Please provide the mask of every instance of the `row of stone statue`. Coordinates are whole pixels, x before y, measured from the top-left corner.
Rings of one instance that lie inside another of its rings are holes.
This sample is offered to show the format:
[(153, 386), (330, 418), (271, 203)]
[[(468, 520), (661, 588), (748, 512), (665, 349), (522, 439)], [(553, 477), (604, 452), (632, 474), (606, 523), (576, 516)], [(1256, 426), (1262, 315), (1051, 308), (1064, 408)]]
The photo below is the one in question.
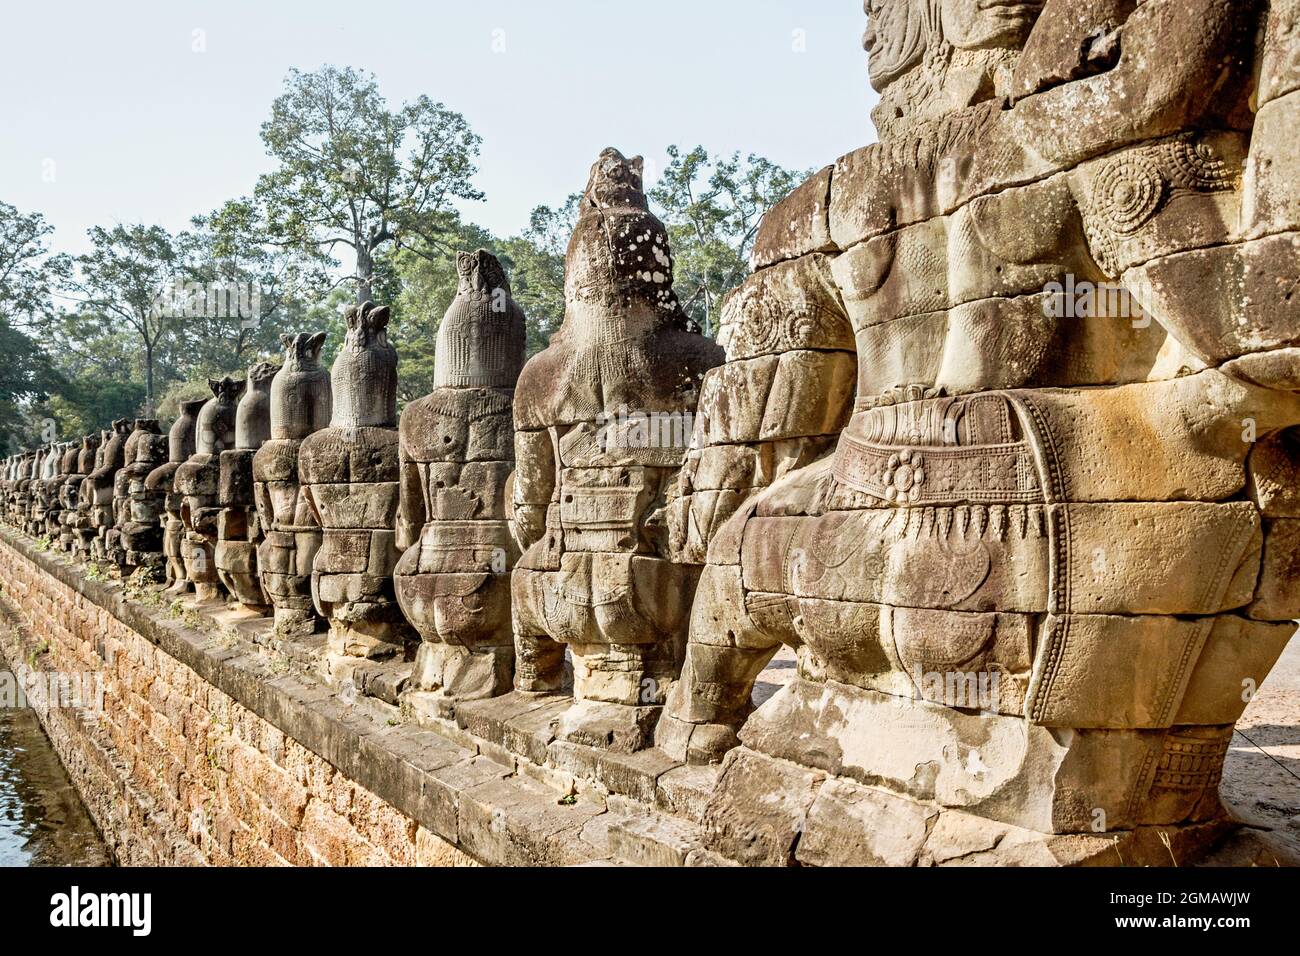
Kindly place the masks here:
[(593, 170), (570, 253), (567, 325), (524, 375), (529, 385), (516, 395), (525, 357), (525, 320), (498, 260), (486, 251), (459, 254), (459, 289), (438, 331), (434, 391), (396, 414), (397, 354), (387, 338), (388, 309), (367, 303), (347, 309), (347, 334), (330, 373), (319, 363), (326, 333), (283, 336), (283, 364), (256, 363), (243, 380), (213, 380), (208, 400), (184, 402), (166, 437), (156, 419), (120, 420), (102, 433), (11, 458), (6, 486), (11, 522), (84, 560), (114, 562), (125, 576), (141, 573), (206, 601), (225, 597), (252, 614), (271, 614), (285, 637), (329, 627), (329, 657), (340, 675), (356, 659), (397, 659), (415, 649), (413, 686), (459, 699), (497, 695), (510, 689), (557, 690), (565, 679), (564, 644), (571, 646), (579, 697), (653, 710), (680, 663), (696, 567), (672, 561), (662, 518), (690, 439), (689, 429), (666, 444), (603, 434), (605, 407), (650, 408), (691, 418), (702, 377), (723, 355), (686, 320), (674, 295), (666, 230), (647, 210), (639, 163), (608, 149)]
[[(384, 337), (385, 310), (356, 307), (328, 389), (316, 337), (295, 338), (264, 399), (268, 369), (254, 369), (245, 401), (229, 380), (176, 436), (167, 472), (148, 423), (127, 458), (125, 422), (103, 443), (11, 463), (10, 508), (24, 521), (36, 499), (73, 549), (167, 554), (171, 579), (274, 610), (286, 628), (328, 619), (333, 659), (390, 656), (418, 631), (413, 685), (449, 699), (558, 689), (571, 657), (574, 702), (556, 727), (559, 739), (625, 751), (653, 744), (676, 761), (723, 762), (704, 827), (712, 847), (736, 858), (833, 855), (872, 833), (962, 833), (967, 814), (1050, 834), (1202, 823), (1216, 818), (1218, 781), (1237, 720), (1291, 637), (1300, 613), (1300, 153), (1300, 0), (1025, 0), (868, 0), (867, 44), (880, 140), (827, 165), (766, 214), (753, 242), (752, 273), (724, 303), (716, 346), (692, 328), (675, 296), (666, 229), (647, 211), (639, 163), (609, 149), (594, 166), (565, 262), (565, 320), (545, 350), (523, 364), (522, 321), (497, 263), (484, 253), (460, 258), (461, 287), (438, 335), (436, 391), (394, 414), (394, 356)], [(796, 649), (798, 673), (755, 711), (754, 681), (782, 645)], [(131, 504), (123, 521), (112, 506), (117, 472), (130, 471), (117, 499)], [(995, 828), (966, 842), (989, 848), (1003, 838)]]

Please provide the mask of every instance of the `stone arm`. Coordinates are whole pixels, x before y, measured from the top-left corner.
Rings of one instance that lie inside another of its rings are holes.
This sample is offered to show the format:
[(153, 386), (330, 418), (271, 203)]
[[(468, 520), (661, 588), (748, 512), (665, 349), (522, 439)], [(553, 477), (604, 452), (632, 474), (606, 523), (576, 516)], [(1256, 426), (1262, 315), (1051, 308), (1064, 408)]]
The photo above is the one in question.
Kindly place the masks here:
[(312, 485), (304, 482), (300, 487), (300, 493), (303, 501), (306, 505), (307, 514), (314, 527), (323, 529), (324, 526), (318, 505), (314, 498), (312, 489)]
[(546, 513), (556, 490), (556, 450), (549, 430), (518, 430), (515, 434), (515, 450), (516, 468), (514, 474), (512, 502), (514, 519), (513, 534), (521, 550), (525, 550), (544, 536), (546, 527)]
[[(1231, 81), (1229, 66), (1235, 45), (1248, 46), (1249, 31), (1242, 28), (1257, 8), (1255, 0), (1150, 0), (1139, 5), (1118, 31), (1119, 57), (1113, 68), (1093, 76), (1059, 85), (1025, 99), (1015, 105), (1013, 121), (1017, 139), (1060, 168), (1139, 142), (1167, 136), (1194, 125), (1204, 115), (1223, 83)], [(1050, 2), (1035, 31), (1067, 29), (1074, 18)]]
[(397, 518), (396, 537), (396, 546), (399, 552), (404, 552), (415, 544), (428, 517), (424, 493), (424, 487), (419, 464), (410, 457), (404, 441), (399, 450), (400, 505)]
[[(826, 255), (813, 254), (761, 268), (748, 278), (724, 306), (718, 339), (726, 346), (729, 360), (705, 374), (690, 452), (682, 469), (678, 502), (670, 508), (669, 530), (677, 560), (702, 564), (714, 533), (750, 496), (810, 464), (829, 451), (853, 412), (857, 364), (853, 332)], [(779, 230), (783, 221), (770, 213), (767, 228)]]

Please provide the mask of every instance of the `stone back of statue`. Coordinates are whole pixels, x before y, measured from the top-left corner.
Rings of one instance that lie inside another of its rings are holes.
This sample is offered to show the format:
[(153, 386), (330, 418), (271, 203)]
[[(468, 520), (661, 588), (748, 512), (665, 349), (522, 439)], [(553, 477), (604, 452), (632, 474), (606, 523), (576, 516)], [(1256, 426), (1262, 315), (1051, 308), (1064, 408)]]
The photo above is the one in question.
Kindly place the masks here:
[(130, 518), (130, 483), (144, 468), (144, 475), (148, 474), (148, 461), (142, 463), (138, 461), (138, 447), (150, 436), (157, 436), (160, 431), (158, 419), (141, 419), (134, 420), (132, 429), (123, 446), (123, 465), (114, 477), (113, 494), (113, 526), (105, 533), (105, 545), (108, 558), (116, 564), (123, 575), (130, 576), (137, 568), (129, 562), (126, 543), (122, 536), (122, 530)]
[(146, 580), (161, 583), (165, 578), (165, 556), (163, 550), (165, 511), (165, 497), (151, 490), (147, 484), (150, 476), (167, 462), (169, 437), (156, 431), (156, 421), (154, 430), (146, 430), (137, 438), (134, 448), (134, 461), (123, 470), (127, 474), (125, 506), (119, 514), (119, 531), (124, 552), (124, 569)]
[(344, 344), (337, 356), (331, 374), (333, 408), (330, 425), (335, 428), (355, 428), (360, 427), (393, 428), (397, 427), (396, 393), (397, 355), (386, 334), (390, 309), (367, 303), (349, 309), (345, 317), (347, 328)]
[(101, 439), (97, 432), (83, 437), (77, 450), (74, 469), (66, 477), (60, 487), (61, 520), (59, 545), (61, 550), (73, 553), (78, 537), (77, 532), (78, 510), (81, 483), (94, 469), (94, 461)]
[(117, 419), (112, 424), (112, 428), (103, 432), (103, 440), (98, 449), (95, 467), (82, 481), (79, 492), (77, 527), (78, 531), (77, 553), (84, 558), (92, 558), (97, 561), (108, 560), (106, 541), (107, 532), (114, 524), (113, 496), (115, 476), (125, 463), (125, 447), (133, 428), (133, 420)]
[(696, 573), (695, 567), (672, 559), (666, 519), (705, 373), (722, 360), (721, 350), (693, 327), (673, 293), (673, 266), (666, 229), (649, 211), (641, 180), (642, 162), (607, 148), (593, 166), (566, 257), (564, 321), (546, 349), (528, 361), (521, 375), (514, 400), (516, 474), (513, 482), (512, 517), (522, 556), (512, 578), (516, 652), (516, 688), (527, 691), (557, 690), (564, 681), (564, 646), (572, 652), (575, 706), (569, 710), (558, 732), (564, 740), (629, 751), (644, 746), (663, 697), (677, 673)]
[(254, 455), (271, 436), (271, 394), (273, 380), (282, 366), (260, 361), (248, 369), (245, 391), (236, 409), (235, 426), (235, 447), (221, 451), (219, 460), (217, 538), (214, 553), (214, 561), (220, 581), (241, 608), (251, 613), (264, 614), (270, 610), (270, 600), (262, 588), (257, 563), (257, 552), (263, 536), (255, 505), (253, 467)]
[(219, 380), (208, 380), (213, 396), (200, 409), (196, 422), (195, 453), (177, 468), (175, 476), (175, 492), (182, 497), (180, 516), (185, 529), (182, 548), (186, 580), (192, 585), (199, 600), (215, 600), (222, 596), (223, 590), (215, 563), (215, 550), (218, 537), (220, 454), (235, 445), (237, 406), (246, 389), (246, 381), (227, 376)]
[(519, 553), (507, 524), (507, 483), (514, 466), (512, 400), (525, 349), (525, 321), (498, 260), (486, 251), (458, 255), (459, 288), (439, 327), (433, 392), (406, 405), (400, 421), (401, 509), (398, 519), (398, 548), (404, 552), (395, 570), (396, 593), (403, 611), (423, 639), (416, 654), (412, 689), (438, 695), (437, 704), (498, 695), (511, 689), (514, 649), (511, 633), (510, 572)]
[(388, 309), (368, 302), (350, 307), (345, 315), (348, 331), (331, 373), (333, 409), (330, 426), (305, 437), (299, 450), (299, 476), (303, 493), (322, 532), (322, 543), (313, 560), (312, 589), (316, 610), (330, 623), (329, 650), (332, 674), (345, 681), (360, 660), (386, 659), (403, 654), (412, 635), (395, 598), (392, 575), (398, 557), (395, 534), (399, 495), (399, 465), (396, 405), (396, 351), (387, 339)]
[(497, 258), (483, 249), (473, 253), (457, 253), (458, 290), (438, 329), (434, 381), (436, 388), (496, 388), (513, 389), (524, 363), (526, 331), (523, 311), (513, 299), (504, 270)]
[[(1300, 609), (1289, 573), (1292, 511), (1272, 492), (1293, 476), (1300, 304), (1280, 292), (1299, 223), (1294, 160), (1281, 159), (1281, 129), (1295, 122), (1299, 84), (1264, 65), (1251, 112), (1257, 33), (1266, 63), (1277, 3), (1054, 1), (1004, 9), (956, 0), (872, 0), (867, 38), (881, 141), (840, 158), (768, 213), (755, 244), (754, 273), (728, 303), (723, 329), (729, 360), (704, 390), (692, 463), (683, 471), (684, 547), (705, 557), (685, 664), (655, 738), (671, 757), (724, 764), (702, 824), (710, 849), (742, 862), (877, 863), (858, 832), (907, 817), (926, 833), (882, 862), (946, 859), (956, 832), (994, 844), (1014, 831), (1023, 857), (1057, 862), (1055, 834), (1072, 834), (1069, 855), (1110, 852), (1144, 826), (1163, 826), (1184, 853), (1219, 831), (1218, 779), (1245, 685), (1256, 686), (1281, 651)], [(798, 676), (754, 711), (753, 680), (781, 644), (798, 649)], [(798, 790), (802, 803), (774, 818), (772, 800)], [(851, 351), (857, 392), (842, 383)]]
[(168, 430), (166, 460), (147, 475), (144, 484), (144, 491), (149, 509), (156, 511), (163, 530), (162, 548), (165, 564), (165, 579), (171, 591), (180, 592), (188, 589), (189, 584), (185, 576), (183, 560), (183, 545), (184, 525), (181, 519), (183, 496), (175, 489), (175, 476), (178, 469), (195, 453), (198, 415), (206, 403), (203, 399), (181, 401), (178, 416)]
[(234, 449), (255, 450), (270, 438), (271, 400), (272, 383), (281, 366), (266, 362), (260, 362), (249, 368), (246, 380), (246, 389), (236, 409)]
[(313, 561), (321, 543), (321, 529), (298, 479), (301, 440), (328, 426), (332, 405), (330, 374), (318, 361), (327, 333), (283, 335), (284, 362), (271, 383), (270, 438), (256, 453), (253, 463), (253, 478), (258, 517), (264, 536), (258, 547), (257, 564), (262, 586), (273, 607), (277, 631), (287, 637), (314, 633), (321, 620), (313, 606), (311, 582)]

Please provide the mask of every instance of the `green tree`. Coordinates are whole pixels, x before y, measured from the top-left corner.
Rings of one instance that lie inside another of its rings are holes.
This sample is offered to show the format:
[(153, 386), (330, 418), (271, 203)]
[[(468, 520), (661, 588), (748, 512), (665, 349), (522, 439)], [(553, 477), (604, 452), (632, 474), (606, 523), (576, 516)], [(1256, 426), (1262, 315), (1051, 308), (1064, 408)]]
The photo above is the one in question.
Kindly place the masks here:
[(5, 359), (0, 365), (0, 439), (5, 449), (13, 449), (22, 442), (48, 440), (33, 432), (33, 419), (25, 405), (42, 401), (48, 392), (61, 385), (62, 381), (42, 340), (45, 325), (55, 313), (53, 294), (59, 283), (67, 277), (71, 262), (67, 256), (50, 254), (49, 241), (53, 229), (39, 213), (22, 213), (14, 206), (0, 202), (0, 353)]
[(529, 226), (518, 236), (507, 239), (500, 243), (503, 262), (509, 273), (513, 296), (527, 315), (527, 346), (529, 356), (545, 348), (551, 336), (561, 323), (564, 313), (564, 280), (565, 252), (577, 220), (581, 194), (572, 194), (560, 207), (538, 206), (531, 213)]
[[(139, 337), (133, 329), (94, 310), (64, 310), (45, 326), (51, 352), (55, 355), (60, 382), (51, 392), (45, 411), (56, 421), (58, 435), (76, 437), (107, 426), (115, 418), (134, 417), (147, 409), (140, 357)], [(159, 375), (160, 386), (167, 376)]]
[(48, 241), (54, 230), (39, 213), (24, 214), (12, 205), (0, 202), (0, 319), (12, 327), (31, 324), (53, 313), (53, 295), (59, 283), (69, 275), (71, 261), (67, 255), (51, 255)]
[(739, 285), (748, 273), (749, 258), (762, 216), (811, 173), (787, 170), (753, 153), (742, 160), (739, 153), (713, 159), (701, 145), (685, 153), (675, 145), (667, 148), (670, 162), (649, 194), (667, 226), (675, 264), (675, 288), (685, 311), (710, 335), (714, 331), (725, 293)]
[(271, 118), (261, 127), (262, 140), (279, 167), (260, 178), (254, 195), (265, 206), (271, 241), (317, 256), (326, 263), (338, 265), (334, 255), (339, 245), (351, 249), (355, 260), (352, 274), (358, 303), (373, 298), (376, 262), (385, 250), (440, 248), (449, 225), (453, 199), (482, 199), (471, 184), (480, 142), (463, 116), (424, 96), (390, 111), (371, 75), (346, 68), (327, 66), (310, 74), (291, 69), (282, 94), (273, 102)]
[(307, 302), (321, 298), (330, 281), (314, 262), (293, 250), (282, 249), (267, 243), (268, 229), (258, 206), (247, 198), (229, 201), (210, 214), (192, 218), (193, 229), (177, 238), (183, 261), (181, 297), (188, 307), (184, 309), (185, 321), (177, 325), (176, 343), (184, 358), (181, 378), (202, 381), (210, 374), (230, 372), (281, 353), (280, 333), (298, 330)]
[[(145, 407), (155, 407), (155, 360), (162, 340), (171, 330), (175, 320), (165, 305), (165, 296), (183, 276), (182, 263), (175, 238), (160, 226), (118, 225), (110, 229), (95, 226), (87, 232), (93, 249), (76, 258), (76, 272), (67, 285), (80, 299), (82, 318), (98, 328), (85, 331), (109, 334), (118, 329), (131, 330), (142, 347)], [(94, 337), (83, 332), (82, 342)]]

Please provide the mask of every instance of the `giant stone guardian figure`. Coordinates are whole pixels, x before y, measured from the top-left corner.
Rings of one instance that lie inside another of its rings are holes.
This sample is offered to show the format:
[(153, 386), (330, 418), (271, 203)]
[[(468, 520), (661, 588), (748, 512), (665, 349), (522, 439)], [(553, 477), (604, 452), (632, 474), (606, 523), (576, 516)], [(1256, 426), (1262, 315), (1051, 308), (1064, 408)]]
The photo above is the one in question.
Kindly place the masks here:
[(246, 390), (236, 410), (235, 447), (222, 451), (220, 456), (218, 500), (221, 508), (217, 521), (217, 543), (214, 554), (214, 560), (221, 583), (244, 610), (259, 614), (270, 610), (270, 602), (259, 579), (257, 557), (262, 531), (255, 506), (253, 469), (254, 455), (271, 435), (271, 392), (273, 379), (282, 367), (262, 361), (248, 369)]
[(129, 519), (130, 507), (130, 485), (133, 478), (142, 472), (146, 474), (155, 463), (147, 458), (142, 462), (137, 460), (139, 446), (160, 433), (158, 419), (135, 419), (132, 429), (123, 446), (123, 467), (114, 475), (112, 506), (114, 522), (105, 535), (105, 547), (107, 558), (116, 565), (124, 576), (129, 576), (137, 567), (128, 560), (126, 544), (122, 536), (122, 529)]
[[(1291, 295), (1300, 230), (1295, 151), (1280, 145), (1296, 127), (1295, 2), (1068, 0), (1004, 7), (959, 0), (870, 0), (868, 45), (881, 141), (839, 159), (769, 212), (757, 241), (753, 274), (727, 305), (727, 364), (705, 388), (692, 464), (682, 476), (686, 546), (708, 556), (692, 611), (687, 659), (655, 736), (675, 758), (723, 764), (702, 824), (709, 848), (745, 863), (912, 862), (956, 857), (959, 843), (997, 859), (1052, 863), (1121, 851), (1158, 825), (1182, 855), (1223, 831), (1217, 786), (1235, 720), (1293, 632), (1300, 599), (1294, 578), (1296, 449), (1286, 432), (1300, 422), (1300, 299)], [(797, 649), (798, 676), (753, 712), (753, 679), (781, 644)], [(771, 434), (804, 442), (784, 455), (765, 430), (801, 393), (798, 428)], [(777, 384), (783, 360), (809, 348), (819, 355), (791, 384)], [(856, 396), (829, 367), (854, 349)], [(821, 427), (836, 433), (834, 451), (805, 463)], [(737, 457), (745, 480), (712, 476)], [(869, 836), (883, 826), (904, 837), (885, 846)]]
[(143, 488), (149, 510), (155, 513), (163, 530), (162, 547), (165, 569), (165, 581), (170, 592), (179, 593), (188, 590), (189, 584), (186, 578), (183, 557), (184, 525), (181, 516), (183, 496), (175, 487), (176, 471), (195, 453), (197, 419), (207, 400), (197, 399), (180, 403), (180, 413), (168, 431), (166, 461), (159, 465), (146, 476)]
[(60, 549), (73, 554), (80, 539), (77, 528), (81, 482), (94, 470), (94, 462), (102, 437), (96, 432), (83, 437), (76, 455), (76, 463), (74, 469), (67, 474), (59, 489), (61, 509), (60, 514), (61, 528), (59, 540)]
[(392, 576), (398, 557), (395, 534), (399, 497), (399, 462), (396, 399), (397, 352), (387, 339), (388, 309), (369, 302), (347, 309), (347, 336), (332, 368), (332, 414), (329, 427), (305, 437), (299, 451), (299, 476), (304, 494), (322, 531), (322, 543), (313, 560), (312, 587), (316, 609), (330, 624), (329, 650), (332, 675), (346, 681), (354, 664), (363, 659), (381, 660), (403, 655), (411, 631), (396, 600)]
[(98, 450), (96, 467), (81, 483), (79, 491), (77, 524), (79, 553), (82, 557), (102, 561), (107, 559), (107, 534), (114, 524), (113, 494), (116, 475), (125, 463), (125, 450), (128, 439), (133, 430), (133, 421), (119, 418), (112, 423), (112, 429), (103, 431), (103, 440)]
[(186, 581), (193, 585), (197, 599), (201, 601), (217, 600), (223, 594), (214, 557), (218, 534), (220, 453), (234, 446), (237, 405), (247, 383), (227, 376), (219, 380), (208, 380), (214, 396), (202, 406), (196, 421), (195, 452), (175, 472), (174, 487), (181, 500), (180, 515), (184, 529), (182, 556)]

